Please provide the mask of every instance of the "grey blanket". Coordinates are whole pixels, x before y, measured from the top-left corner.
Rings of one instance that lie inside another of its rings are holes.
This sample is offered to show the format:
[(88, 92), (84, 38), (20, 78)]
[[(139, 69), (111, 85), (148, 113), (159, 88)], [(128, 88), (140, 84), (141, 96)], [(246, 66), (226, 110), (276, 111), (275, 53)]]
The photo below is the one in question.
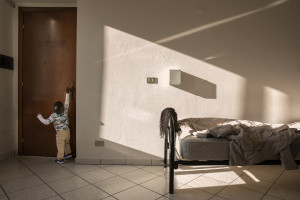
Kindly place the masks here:
[[(250, 165), (262, 162), (276, 155), (280, 154), (280, 160), (285, 169), (297, 169), (298, 167), (294, 159), (290, 149), (290, 144), (294, 142), (297, 138), (296, 129), (289, 128), (287, 125), (283, 125), (276, 128), (273, 128), (269, 125), (257, 122), (246, 121), (248, 123), (239, 123), (238, 121), (227, 119), (222, 119), (218, 120), (214, 119), (210, 122), (209, 118), (204, 118), (207, 120), (200, 120), (192, 119), (194, 120), (187, 119), (179, 121), (179, 124), (189, 126), (196, 131), (204, 130), (207, 126), (207, 137), (226, 138), (231, 140), (230, 145), (230, 165)], [(201, 125), (196, 123), (202, 121)], [(211, 126), (216, 125), (215, 128)], [(193, 124), (192, 128), (190, 124)]]
[(230, 144), (230, 165), (249, 165), (256, 164), (262, 162), (275, 155), (280, 154), (280, 158), (281, 162), (285, 169), (296, 169), (299, 167), (294, 160), (293, 156), (290, 149), (290, 144), (296, 140), (297, 136), (296, 130), (290, 128), (286, 125), (283, 125), (277, 128), (273, 128), (267, 125), (261, 126), (248, 126), (241, 124), (236, 125), (222, 125), (208, 130), (208, 136), (217, 137), (223, 137), (233, 140)]

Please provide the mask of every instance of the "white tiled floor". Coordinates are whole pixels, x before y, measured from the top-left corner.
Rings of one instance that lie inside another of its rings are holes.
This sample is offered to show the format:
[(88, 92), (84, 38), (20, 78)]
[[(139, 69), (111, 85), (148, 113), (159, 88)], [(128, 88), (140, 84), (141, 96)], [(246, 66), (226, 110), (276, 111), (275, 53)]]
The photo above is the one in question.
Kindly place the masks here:
[(172, 199), (177, 200), (199, 199), (222, 200), (254, 200), (258, 199), (267, 200), (277, 200), (279, 199), (296, 200), (300, 199), (300, 169), (286, 171), (279, 165), (260, 165), (240, 167), (236, 166), (179, 166), (179, 169), (175, 170), (175, 194), (168, 194), (168, 171), (161, 166), (106, 165), (83, 165), (75, 164), (73, 160), (69, 160), (60, 165), (54, 163), (54, 158), (40, 157), (27, 157), (17, 157), (8, 159), (0, 163), (0, 200), (39, 200), (43, 199), (54, 200), (68, 199), (77, 200), (101, 199), (110, 200), (118, 199), (125, 200), (149, 200), (153, 199), (164, 200)]

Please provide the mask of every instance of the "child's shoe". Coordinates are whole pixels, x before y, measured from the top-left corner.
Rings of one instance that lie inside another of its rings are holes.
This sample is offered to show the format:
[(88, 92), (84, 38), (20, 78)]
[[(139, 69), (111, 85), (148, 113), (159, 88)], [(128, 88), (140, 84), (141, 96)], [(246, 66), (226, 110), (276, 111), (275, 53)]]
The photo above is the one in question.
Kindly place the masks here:
[(71, 158), (73, 158), (72, 153), (71, 153), (64, 155), (65, 160), (66, 159)]
[(56, 158), (55, 163), (59, 164), (63, 164), (64, 163), (64, 159), (59, 160), (57, 159)]

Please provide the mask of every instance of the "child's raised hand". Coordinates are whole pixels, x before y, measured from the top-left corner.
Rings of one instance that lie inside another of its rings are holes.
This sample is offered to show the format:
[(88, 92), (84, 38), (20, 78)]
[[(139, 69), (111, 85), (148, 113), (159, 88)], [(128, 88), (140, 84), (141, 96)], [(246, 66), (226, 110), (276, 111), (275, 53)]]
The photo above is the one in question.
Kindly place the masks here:
[(42, 116), (39, 112), (37, 115), (38, 120), (39, 119), (43, 118), (42, 117)]
[(66, 93), (69, 93), (70, 92), (70, 88), (68, 86), (66, 89)]

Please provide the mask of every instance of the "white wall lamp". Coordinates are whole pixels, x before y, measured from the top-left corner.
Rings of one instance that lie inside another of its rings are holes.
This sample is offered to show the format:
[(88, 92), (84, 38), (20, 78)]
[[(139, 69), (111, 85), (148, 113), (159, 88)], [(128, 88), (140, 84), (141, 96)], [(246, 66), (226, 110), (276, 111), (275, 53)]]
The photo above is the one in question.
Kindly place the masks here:
[(181, 85), (181, 70), (177, 69), (171, 69), (170, 72), (170, 82), (169, 84), (174, 86), (178, 86)]

